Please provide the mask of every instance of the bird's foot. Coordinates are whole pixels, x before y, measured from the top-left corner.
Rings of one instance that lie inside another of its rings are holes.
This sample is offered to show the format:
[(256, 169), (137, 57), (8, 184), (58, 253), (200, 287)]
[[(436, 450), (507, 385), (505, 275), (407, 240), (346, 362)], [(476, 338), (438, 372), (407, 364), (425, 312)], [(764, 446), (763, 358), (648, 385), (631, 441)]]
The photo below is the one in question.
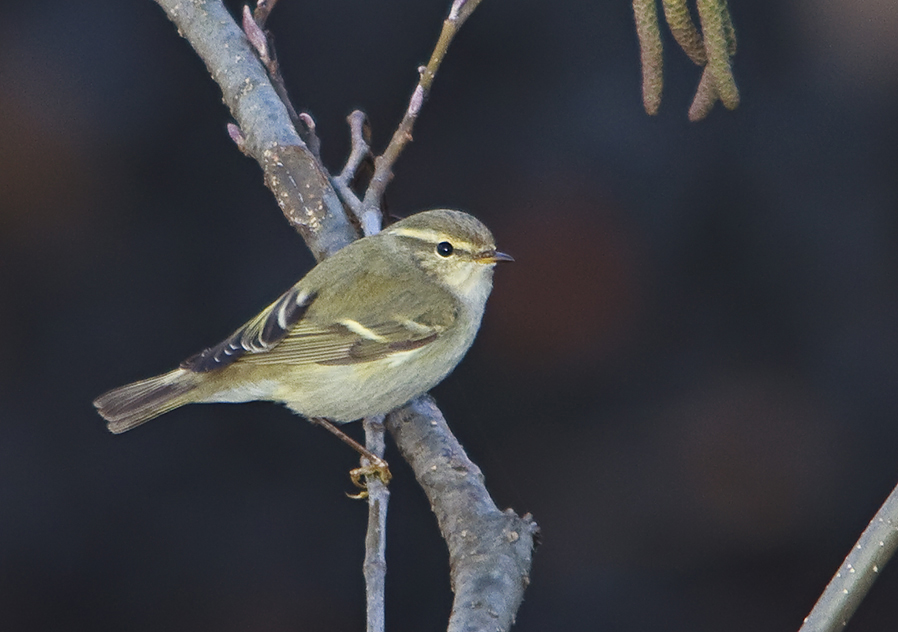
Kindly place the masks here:
[(364, 499), (368, 497), (368, 486), (367, 482), (362, 480), (362, 477), (368, 478), (373, 477), (385, 485), (388, 485), (392, 477), (388, 464), (384, 459), (370, 455), (375, 459), (365, 458), (369, 462), (359, 467), (354, 469), (349, 472), (350, 477), (354, 485), (361, 490), (356, 494), (347, 494), (350, 498), (357, 499)]

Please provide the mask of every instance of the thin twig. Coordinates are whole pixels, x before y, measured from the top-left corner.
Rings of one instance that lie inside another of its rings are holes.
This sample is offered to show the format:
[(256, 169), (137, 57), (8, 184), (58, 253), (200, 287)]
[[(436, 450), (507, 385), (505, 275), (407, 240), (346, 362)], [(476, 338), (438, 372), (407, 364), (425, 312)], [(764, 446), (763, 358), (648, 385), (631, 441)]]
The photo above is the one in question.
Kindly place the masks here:
[(343, 169), (339, 175), (331, 178), (334, 187), (341, 199), (350, 209), (359, 221), (361, 221), (361, 201), (351, 187), (359, 168), (365, 160), (371, 158), (370, 139), (370, 133), (366, 115), (361, 110), (355, 110), (346, 118), (350, 128), (351, 140), (351, 149), (350, 154)]
[[(385, 554), (386, 544), (386, 525), (389, 496), (388, 486), (377, 476), (369, 475), (366, 480), (369, 513), (365, 544), (366, 553), (363, 566), (366, 588), (367, 620), (367, 632), (385, 632), (385, 587), (387, 566)], [(383, 461), (385, 447), (385, 438), (384, 415), (366, 418), (363, 422), (367, 449)], [(369, 464), (363, 458), (362, 463), (363, 468)]]
[[(256, 51), (267, 71), (273, 87), (286, 108), (293, 124), (314, 155), (319, 158), (320, 141), (316, 134), (316, 127), (310, 115), (306, 113), (299, 114), (290, 100), (277, 58), (273, 35), (268, 31), (264, 29), (264, 23), (260, 23), (248, 6), (244, 5), (242, 15), (242, 27), (250, 43)], [(265, 7), (267, 11), (261, 12), (266, 19), (273, 8), (273, 2), (269, 5), (259, 5)], [(258, 5), (255, 13), (260, 13)]]
[[(368, 531), (366, 537), (366, 553), (363, 569), (366, 582), (367, 626), (368, 632), (385, 632), (386, 521), (389, 493), (384, 477), (384, 437), (383, 416), (364, 420), (367, 456), (363, 453), (361, 471), (373, 466), (381, 468), (379, 475), (367, 475), (364, 493), (369, 502)], [(297, 114), (288, 95), (275, 54), (273, 36), (261, 28), (274, 5), (259, 3), (256, 14), (262, 14), (262, 24), (244, 5), (243, 18), (244, 30), (266, 68), (275, 90), (287, 109), (294, 126), (304, 131), (301, 135), (316, 159), (321, 172), (326, 172), (320, 160), (320, 144), (314, 120), (308, 113)], [(341, 176), (331, 181), (338, 186), (342, 198), (357, 215), (360, 204), (356, 195), (346, 195), (347, 191), (351, 192), (351, 181), (363, 160), (370, 155), (364, 127), (366, 123), (364, 114), (357, 112), (349, 117), (353, 138), (353, 151)], [(365, 237), (380, 231), (380, 215), (360, 219)], [(362, 447), (324, 420), (314, 420), (357, 449)], [(352, 203), (353, 198), (356, 203), (354, 209)]]
[(434, 78), (448, 50), (449, 46), (460, 28), (482, 0), (455, 0), (446, 19), (443, 24), (441, 33), (427, 65), (419, 68), (419, 81), (411, 97), (403, 118), (382, 155), (378, 156), (375, 161), (375, 170), (363, 200), (360, 218), (363, 226), (368, 222), (368, 216), (375, 215), (379, 217), (382, 197), (392, 177), (392, 169), (395, 162), (407, 144), (412, 138), (412, 130), (421, 108), (430, 91)]
[(805, 620), (799, 632), (833, 632), (843, 629), (877, 578), (898, 547), (898, 486), (896, 486), (870, 522)]

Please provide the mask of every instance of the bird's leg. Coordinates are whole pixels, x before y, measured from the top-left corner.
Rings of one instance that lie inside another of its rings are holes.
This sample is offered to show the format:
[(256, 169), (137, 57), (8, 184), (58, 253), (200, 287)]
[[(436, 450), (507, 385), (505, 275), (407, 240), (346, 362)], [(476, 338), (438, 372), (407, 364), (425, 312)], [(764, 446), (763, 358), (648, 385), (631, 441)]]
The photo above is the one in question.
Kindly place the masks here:
[(308, 418), (311, 423), (325, 428), (359, 453), (368, 463), (358, 468), (351, 470), (349, 474), (354, 485), (363, 491), (358, 494), (349, 497), (361, 499), (367, 497), (366, 484), (360, 480), (364, 476), (376, 475), (384, 484), (388, 484), (392, 477), (387, 462), (374, 454), (362, 445), (343, 432), (327, 419), (319, 417)]

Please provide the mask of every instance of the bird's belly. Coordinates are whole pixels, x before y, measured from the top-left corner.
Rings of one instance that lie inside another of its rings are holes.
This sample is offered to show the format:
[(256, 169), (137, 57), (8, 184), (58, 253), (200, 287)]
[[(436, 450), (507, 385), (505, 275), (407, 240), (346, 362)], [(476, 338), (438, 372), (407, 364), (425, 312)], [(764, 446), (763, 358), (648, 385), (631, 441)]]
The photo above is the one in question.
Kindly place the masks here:
[(368, 416), (386, 413), (432, 388), (450, 372), (459, 358), (447, 358), (443, 361), (428, 360), (428, 371), (421, 371), (420, 356), (428, 349), (415, 349), (370, 362), (342, 365), (309, 365), (287, 367), (271, 399), (281, 402), (294, 411), (308, 417), (324, 417), (337, 422), (348, 422)]

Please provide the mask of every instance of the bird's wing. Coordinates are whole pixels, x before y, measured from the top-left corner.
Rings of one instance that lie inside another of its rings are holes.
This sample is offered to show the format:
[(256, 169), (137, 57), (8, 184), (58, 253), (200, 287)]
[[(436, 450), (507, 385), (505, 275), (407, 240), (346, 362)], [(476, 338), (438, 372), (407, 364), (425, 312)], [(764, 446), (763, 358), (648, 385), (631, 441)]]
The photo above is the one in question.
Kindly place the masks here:
[[(223, 368), (239, 360), (243, 364), (314, 364), (335, 365), (360, 363), (385, 358), (393, 354), (423, 347), (435, 341), (458, 318), (455, 304), (447, 294), (434, 301), (433, 295), (426, 304), (405, 289), (399, 289), (393, 296), (381, 297), (389, 315), (376, 321), (353, 314), (353, 309), (338, 304), (329, 312), (341, 314), (344, 318), (332, 318), (314, 311), (317, 294), (304, 291), (295, 286), (223, 342), (185, 360), (180, 367), (196, 372), (208, 372)], [(332, 295), (329, 302), (344, 302)]]
[(203, 373), (217, 370), (232, 364), (245, 355), (264, 354), (277, 346), (303, 317), (315, 299), (315, 294), (304, 291), (297, 285), (286, 292), (276, 301), (222, 342), (190, 357), (181, 363), (180, 367), (197, 373)]

